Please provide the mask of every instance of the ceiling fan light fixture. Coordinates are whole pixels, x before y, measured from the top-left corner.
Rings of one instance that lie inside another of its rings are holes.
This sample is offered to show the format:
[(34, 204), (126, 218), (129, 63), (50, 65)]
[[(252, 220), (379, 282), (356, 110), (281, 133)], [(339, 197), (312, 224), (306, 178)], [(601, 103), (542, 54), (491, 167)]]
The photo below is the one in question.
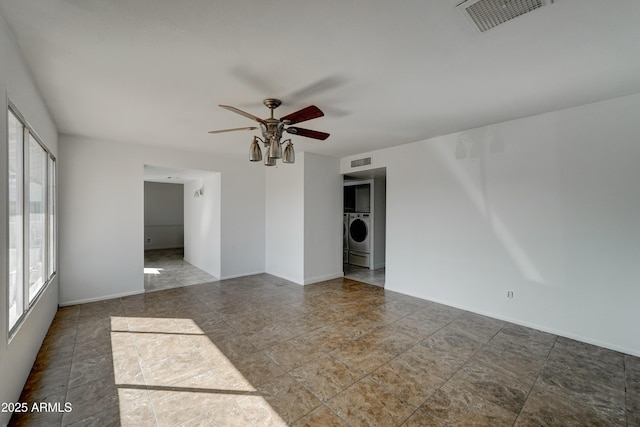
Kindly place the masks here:
[(270, 149), (269, 144), (265, 143), (265, 148), (264, 165), (267, 166), (275, 166), (276, 164), (276, 160), (269, 155)]
[[(289, 114), (279, 119), (274, 118), (274, 110), (281, 105), (281, 101), (274, 98), (267, 98), (262, 102), (270, 111), (270, 118), (263, 119), (229, 105), (219, 105), (220, 107), (243, 116), (259, 123), (263, 139), (255, 135), (250, 145), (250, 161), (254, 162), (261, 161), (263, 157), (259, 142), (264, 145), (264, 165), (269, 166), (274, 166), (278, 158), (284, 163), (290, 164), (295, 163), (295, 153), (291, 139), (280, 142), (284, 132), (308, 138), (320, 140), (325, 140), (331, 135), (328, 133), (291, 126), (290, 125), (325, 116), (323, 112), (316, 106), (312, 105)], [(256, 126), (225, 129), (208, 131), (213, 134), (242, 130), (256, 130)]]
[(270, 143), (269, 146), (269, 157), (276, 159), (282, 158), (282, 145), (278, 140), (277, 138), (272, 138)]
[(282, 143), (286, 143), (286, 145), (283, 151), (283, 155), (282, 159), (283, 163), (291, 164), (295, 163), (295, 153), (293, 145), (290, 139), (287, 140)]
[(260, 147), (258, 143), (258, 137), (254, 136), (253, 142), (251, 143), (250, 148), (250, 161), (254, 162), (261, 161), (262, 159), (262, 152)]

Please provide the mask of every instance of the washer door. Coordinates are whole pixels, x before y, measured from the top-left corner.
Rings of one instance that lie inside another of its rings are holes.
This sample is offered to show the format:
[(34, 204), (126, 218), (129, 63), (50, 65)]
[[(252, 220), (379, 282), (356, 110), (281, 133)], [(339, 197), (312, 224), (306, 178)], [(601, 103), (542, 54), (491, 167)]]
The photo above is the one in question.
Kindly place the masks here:
[(368, 236), (368, 225), (363, 219), (357, 218), (352, 220), (349, 227), (349, 249), (351, 250), (363, 252), (369, 252)]
[(363, 220), (359, 219), (355, 219), (350, 226), (350, 235), (353, 240), (357, 243), (362, 243), (367, 237), (368, 233), (368, 229), (366, 224)]

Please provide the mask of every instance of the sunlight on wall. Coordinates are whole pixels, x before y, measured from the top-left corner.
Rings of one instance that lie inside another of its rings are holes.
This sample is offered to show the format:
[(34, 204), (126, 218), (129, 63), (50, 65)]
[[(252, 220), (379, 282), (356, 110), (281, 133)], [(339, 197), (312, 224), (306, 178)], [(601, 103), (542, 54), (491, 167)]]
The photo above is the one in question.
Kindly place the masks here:
[[(445, 144), (436, 144), (436, 151), (439, 158), (447, 167), (479, 212), (491, 226), (496, 237), (520, 272), (526, 279), (536, 283), (545, 284), (546, 282), (540, 271), (522, 246), (516, 239), (504, 222), (487, 201), (482, 186), (477, 184), (474, 180), (460, 165), (454, 158), (463, 158), (459, 151), (453, 156), (447, 151)], [(481, 173), (485, 173), (485, 164), (483, 144), (477, 143), (471, 145), (471, 151), (470, 156), (480, 161)], [(457, 152), (462, 144), (462, 140), (467, 143), (468, 135), (460, 134), (460, 139), (456, 145)]]
[(156, 419), (159, 424), (179, 424), (184, 422), (211, 423), (222, 425), (244, 424), (253, 425), (287, 425), (255, 388), (192, 319), (145, 317), (111, 317), (111, 339), (115, 385), (118, 390), (118, 403), (122, 425), (134, 425)]
[(162, 268), (149, 268), (145, 267), (144, 270), (144, 274), (159, 275), (161, 274)]

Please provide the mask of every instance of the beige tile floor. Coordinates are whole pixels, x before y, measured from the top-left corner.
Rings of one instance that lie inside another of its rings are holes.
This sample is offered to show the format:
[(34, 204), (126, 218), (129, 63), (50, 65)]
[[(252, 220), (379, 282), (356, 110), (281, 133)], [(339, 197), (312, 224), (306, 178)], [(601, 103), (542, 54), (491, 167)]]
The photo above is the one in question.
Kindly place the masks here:
[(191, 285), (215, 281), (218, 279), (201, 270), (184, 260), (184, 248), (175, 248), (172, 249), (147, 250), (144, 254), (144, 285), (147, 292)]
[(345, 263), (343, 266), (344, 277), (357, 281), (377, 286), (384, 287), (385, 281), (385, 268), (373, 269), (357, 266)]
[(10, 425), (141, 426), (449, 426), (466, 425), (493, 426), (640, 426), (640, 359), (623, 354), (404, 295), (343, 278), (304, 287), (264, 274), (242, 278), (158, 291), (114, 300), (62, 308), (58, 311), (21, 396), (23, 402), (71, 403), (71, 412), (14, 414)]

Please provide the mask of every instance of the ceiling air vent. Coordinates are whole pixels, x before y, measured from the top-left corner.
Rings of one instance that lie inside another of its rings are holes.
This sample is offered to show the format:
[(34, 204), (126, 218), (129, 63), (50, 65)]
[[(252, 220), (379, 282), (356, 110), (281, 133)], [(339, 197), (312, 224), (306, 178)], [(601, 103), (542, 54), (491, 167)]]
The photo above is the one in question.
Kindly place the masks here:
[(468, 0), (458, 5), (457, 8), (469, 22), (476, 31), (484, 32), (512, 19), (542, 7), (553, 2), (553, 0)]
[(351, 168), (369, 165), (371, 165), (371, 157), (366, 157), (368, 158), (364, 158), (356, 160), (351, 161)]

